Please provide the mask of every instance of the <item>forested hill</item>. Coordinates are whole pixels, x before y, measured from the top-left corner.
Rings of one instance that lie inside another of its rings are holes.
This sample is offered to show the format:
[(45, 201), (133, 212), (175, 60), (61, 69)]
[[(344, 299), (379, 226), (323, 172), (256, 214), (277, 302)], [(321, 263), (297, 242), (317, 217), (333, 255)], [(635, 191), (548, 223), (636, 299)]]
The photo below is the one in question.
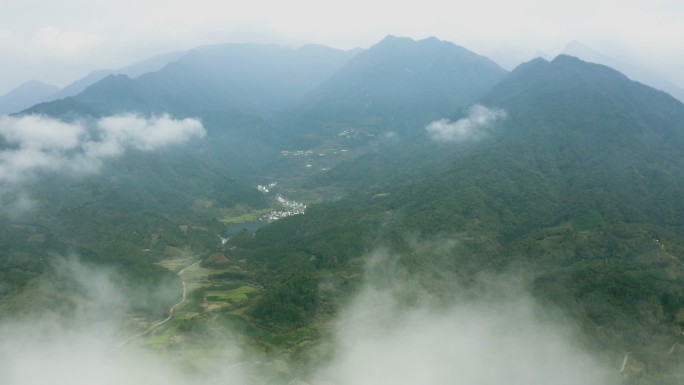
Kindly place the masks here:
[(366, 128), (385, 128), (400, 132), (428, 122), (466, 105), (485, 93), (505, 75), (506, 71), (489, 59), (452, 43), (432, 38), (416, 41), (406, 38), (389, 36), (375, 45), (351, 59), (347, 65), (318, 87), (312, 90), (302, 104), (292, 112), (294, 123), (303, 121), (307, 124), (314, 122), (321, 128), (337, 124), (350, 124)]
[(131, 79), (125, 75), (111, 75), (89, 87), (74, 97), (35, 106), (25, 113), (46, 113), (52, 115), (62, 115), (68, 113), (101, 115), (136, 112), (144, 114), (157, 113), (171, 113), (177, 116), (205, 116), (217, 113), (263, 117), (293, 107), (305, 94), (345, 65), (358, 51), (343, 51), (321, 46), (310, 45), (295, 49), (274, 45), (244, 44), (230, 44), (202, 47), (189, 51), (177, 60), (170, 63), (160, 70)]
[[(423, 154), (443, 159), (445, 171), (420, 175), (359, 194), (347, 200), (313, 208), (305, 217), (283, 221), (259, 232), (252, 246), (272, 256), (298, 251), (315, 256), (316, 263), (323, 267), (345, 263), (376, 247), (391, 245), (405, 265), (419, 274), (450, 271), (463, 279), (485, 272), (523, 271), (531, 289), (540, 300), (552, 302), (571, 313), (597, 345), (612, 349), (639, 349), (654, 343), (665, 346), (676, 338), (684, 322), (684, 270), (680, 259), (684, 249), (684, 202), (678, 197), (684, 189), (683, 162), (684, 105), (661, 92), (631, 81), (616, 71), (562, 55), (551, 62), (537, 60), (517, 68), (480, 101), (483, 106), (506, 112), (475, 137), (444, 143), (433, 142), (433, 154)], [(427, 245), (419, 256), (414, 252), (416, 236), (428, 245), (438, 237), (457, 239), (457, 246), (448, 251)], [(398, 152), (392, 151), (393, 162), (384, 162), (379, 175), (401, 174), (406, 166)], [(369, 167), (352, 167), (360, 179)], [(467, 109), (453, 116), (467, 119)], [(415, 153), (406, 157), (416, 162)]]
[[(481, 100), (483, 104), (506, 107), (518, 119), (527, 119), (532, 123), (535, 119), (558, 120), (572, 131), (584, 126), (585, 130), (601, 131), (606, 135), (616, 134), (619, 128), (626, 139), (635, 140), (644, 140), (647, 145), (650, 139), (655, 139), (667, 135), (683, 136), (681, 129), (681, 103), (670, 95), (629, 79), (615, 70), (602, 65), (587, 63), (571, 56), (561, 55), (549, 63), (543, 59), (537, 59), (519, 66), (507, 78), (500, 82)], [(550, 123), (541, 121), (540, 128)], [(649, 139), (649, 133), (657, 136)]]
[[(267, 120), (270, 126), (266, 132), (253, 132), (246, 136), (266, 141), (276, 136), (280, 142), (296, 146), (316, 145), (350, 125), (376, 133), (389, 130), (403, 133), (475, 101), (508, 73), (491, 60), (452, 43), (432, 38), (417, 41), (407, 38), (389, 36), (368, 49), (343, 51), (321, 46), (310, 45), (295, 49), (272, 45), (239, 44), (202, 47), (191, 51), (160, 70), (131, 79), (124, 75), (111, 75), (88, 88), (76, 96), (38, 105), (26, 110), (25, 114), (43, 114), (73, 118), (82, 115), (104, 115), (135, 112), (145, 115), (150, 114), (170, 113), (177, 117), (194, 116), (218, 122), (217, 127), (224, 130), (236, 121), (253, 120)], [(236, 135), (245, 136), (242, 131), (232, 131)]]
[[(134, 149), (102, 163), (102, 167), (85, 176), (63, 175), (48, 168), (1, 200), (20, 202), (26, 190), (38, 209), (17, 217), (4, 213), (0, 218), (0, 309), (22, 308), (25, 294), (50, 267), (41, 257), (74, 252), (93, 265), (117, 266), (132, 282), (153, 278), (146, 287), (156, 306), (150, 313), (159, 315), (178, 293), (179, 279), (154, 263), (181, 255), (188, 260), (203, 257), (211, 278), (191, 299), (194, 313), (174, 332), (190, 338), (205, 326), (227, 317), (246, 327), (260, 349), (288, 346), (294, 356), (308, 350), (302, 338), (318, 338), (336, 312), (361, 286), (369, 256), (378, 250), (392, 257), (392, 267), (441, 301), (472, 289), (481, 275), (514, 276), (538, 301), (568, 315), (587, 337), (578, 343), (621, 356), (626, 351), (648, 352), (641, 359), (648, 377), (683, 360), (684, 351), (661, 360), (660, 354), (681, 337), (684, 315), (684, 105), (667, 94), (628, 79), (615, 70), (562, 55), (551, 61), (535, 59), (508, 73), (488, 59), (453, 44), (432, 38), (418, 41), (390, 36), (366, 51), (341, 51), (312, 45), (298, 49), (258, 45), (215, 46), (194, 50), (159, 71), (133, 79), (111, 75), (74, 97), (38, 105), (11, 120), (38, 113), (85, 125), (112, 114), (131, 114), (135, 119), (167, 113), (173, 118), (194, 117), (207, 135), (150, 152)], [(280, 193), (311, 199), (304, 215), (294, 215), (224, 241), (219, 238), (226, 224), (256, 218), (286, 202)], [(218, 306), (225, 294), (243, 287), (242, 295)], [(21, 146), (6, 137), (1, 144), (8, 154)], [(156, 285), (171, 288), (161, 297), (152, 289)]]

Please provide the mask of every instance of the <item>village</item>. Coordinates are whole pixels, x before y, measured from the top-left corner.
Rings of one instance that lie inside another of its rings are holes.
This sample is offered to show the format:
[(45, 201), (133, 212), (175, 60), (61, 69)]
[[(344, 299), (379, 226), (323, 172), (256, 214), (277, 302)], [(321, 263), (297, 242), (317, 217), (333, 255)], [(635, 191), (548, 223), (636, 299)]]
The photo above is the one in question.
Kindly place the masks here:
[(276, 199), (282, 206), (286, 210), (278, 211), (272, 211), (268, 213), (261, 216), (260, 220), (271, 222), (287, 217), (294, 215), (304, 214), (306, 209), (306, 205), (302, 203), (288, 200), (278, 194), (276, 195)]
[[(303, 203), (287, 199), (280, 194), (276, 194), (275, 198), (280, 205), (285, 209), (283, 210), (275, 210), (260, 216), (258, 220), (262, 221), (271, 222), (294, 215), (304, 214), (307, 206)], [(278, 182), (273, 182), (266, 185), (258, 185), (257, 189), (264, 194), (269, 193), (273, 188), (277, 186)]]

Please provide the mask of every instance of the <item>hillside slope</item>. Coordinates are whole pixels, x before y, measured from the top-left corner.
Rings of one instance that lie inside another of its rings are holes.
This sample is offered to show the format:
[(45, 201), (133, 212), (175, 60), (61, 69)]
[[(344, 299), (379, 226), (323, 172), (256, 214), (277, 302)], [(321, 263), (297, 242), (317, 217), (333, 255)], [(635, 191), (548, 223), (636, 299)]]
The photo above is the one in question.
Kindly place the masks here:
[(341, 126), (378, 131), (404, 132), (419, 124), (425, 124), (475, 100), (486, 92), (505, 75), (506, 71), (490, 60), (452, 43), (432, 38), (417, 41), (407, 38), (389, 36), (356, 56), (344, 67), (327, 81), (311, 91), (289, 118), (293, 127), (304, 123), (304, 128), (311, 127), (309, 131)]
[[(587, 338), (585, 344), (617, 353), (626, 350), (642, 352), (632, 364), (648, 366), (652, 375), (673, 362), (666, 353), (684, 326), (684, 203), (678, 197), (684, 189), (684, 154), (684, 105), (667, 94), (632, 81), (612, 69), (562, 55), (551, 62), (537, 60), (518, 67), (480, 100), (481, 104), (506, 115), (482, 128), (481, 134), (459, 142), (433, 143), (433, 152), (442, 154), (442, 172), (411, 174), (411, 178), (372, 188), (342, 201), (312, 208), (305, 217), (283, 221), (259, 232), (253, 244), (257, 255), (284, 256), (295, 251), (314, 256), (318, 268), (342, 267), (376, 247), (388, 247), (399, 257), (400, 264), (417, 276), (438, 295), (445, 295), (454, 282), (470, 282), (481, 274), (516, 274), (541, 302), (560, 308), (582, 326)], [(404, 166), (399, 155), (379, 173), (398, 173)], [(374, 165), (353, 168), (360, 179)], [(456, 119), (468, 119), (468, 109), (454, 115)]]

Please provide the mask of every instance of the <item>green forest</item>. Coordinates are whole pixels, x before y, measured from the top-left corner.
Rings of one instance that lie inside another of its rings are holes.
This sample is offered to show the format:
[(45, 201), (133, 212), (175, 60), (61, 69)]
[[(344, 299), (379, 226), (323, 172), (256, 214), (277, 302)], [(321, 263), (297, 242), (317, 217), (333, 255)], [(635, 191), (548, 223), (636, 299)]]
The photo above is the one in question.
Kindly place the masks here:
[[(147, 117), (168, 110), (177, 118), (198, 117), (208, 136), (152, 152), (131, 149), (124, 157), (108, 160), (97, 173), (85, 176), (43, 172), (26, 185), (0, 194), (4, 210), (0, 217), (0, 320), (48, 314), (67, 320), (81, 308), (99, 302), (87, 288), (73, 281), (78, 272), (64, 268), (74, 261), (88, 271), (104, 270), (129, 301), (122, 317), (132, 335), (165, 318), (171, 319), (134, 342), (201, 372), (203, 356), (219, 350), (218, 333), (273, 358), (272, 384), (305, 377), (337, 353), (331, 341), (338, 319), (367, 287), (393, 291), (399, 307), (410, 309), (428, 304), (445, 309), (467, 298), (474, 301), (491, 294), (505, 302), (507, 297), (489, 281), (514, 282), (517, 289), (580, 331), (574, 343), (605, 358), (625, 384), (676, 384), (682, 377), (673, 374), (684, 362), (684, 211), (684, 105), (667, 94), (631, 80), (615, 70), (562, 55), (551, 61), (535, 59), (508, 73), (488, 59), (447, 42), (390, 37), (355, 56), (334, 51), (294, 52), (259, 46), (216, 47), (188, 55), (160, 71), (132, 79), (119, 74), (108, 77), (75, 97), (34, 106), (15, 117), (41, 114), (68, 122), (117, 114), (132, 109)], [(446, 119), (463, 134), (439, 141), (425, 128), (438, 119)], [(477, 122), (474, 106), (500, 112), (486, 124)], [(244, 221), (259, 227), (226, 235), (226, 228)], [(292, 200), (306, 205), (305, 214), (290, 215)], [(30, 208), (11, 211), (27, 195)], [(268, 58), (274, 67), (250, 65)], [(4, 152), (13, 150), (12, 143), (3, 143)], [(263, 219), (276, 211), (278, 220)], [(310, 62), (312, 55), (328, 59)]]

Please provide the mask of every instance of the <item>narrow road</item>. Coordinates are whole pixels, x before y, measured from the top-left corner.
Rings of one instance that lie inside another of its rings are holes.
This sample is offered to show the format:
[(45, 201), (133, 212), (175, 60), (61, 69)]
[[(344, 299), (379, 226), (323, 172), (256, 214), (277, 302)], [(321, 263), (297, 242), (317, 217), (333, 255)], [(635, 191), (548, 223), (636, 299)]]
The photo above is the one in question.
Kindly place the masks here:
[(148, 334), (160, 326), (170, 321), (173, 317), (176, 309), (180, 306), (186, 301), (187, 293), (187, 286), (185, 280), (182, 279), (182, 274), (188, 269), (200, 263), (202, 259), (200, 259), (192, 264), (184, 268), (177, 273), (181, 280), (183, 288), (181, 300), (177, 303), (170, 307), (167, 318), (164, 319), (152, 325), (142, 332), (131, 336), (127, 338), (117, 345), (111, 352), (112, 354), (124, 346), (131, 341), (141, 337)]
[[(620, 369), (617, 373), (623, 373), (626, 368), (626, 366), (629, 360), (629, 358), (632, 353), (633, 352), (626, 352)], [(663, 354), (672, 354), (677, 346), (679, 345), (681, 337), (679, 337), (671, 346), (669, 350), (665, 353)], [(634, 353), (641, 354), (645, 354), (658, 355), (660, 354), (655, 353), (637, 352)], [(684, 333), (681, 334), (684, 335)]]
[(629, 354), (630, 356), (631, 352), (627, 352), (624, 357), (624, 359), (621, 368), (618, 372), (618, 373), (622, 373), (625, 369), (629, 359)]

